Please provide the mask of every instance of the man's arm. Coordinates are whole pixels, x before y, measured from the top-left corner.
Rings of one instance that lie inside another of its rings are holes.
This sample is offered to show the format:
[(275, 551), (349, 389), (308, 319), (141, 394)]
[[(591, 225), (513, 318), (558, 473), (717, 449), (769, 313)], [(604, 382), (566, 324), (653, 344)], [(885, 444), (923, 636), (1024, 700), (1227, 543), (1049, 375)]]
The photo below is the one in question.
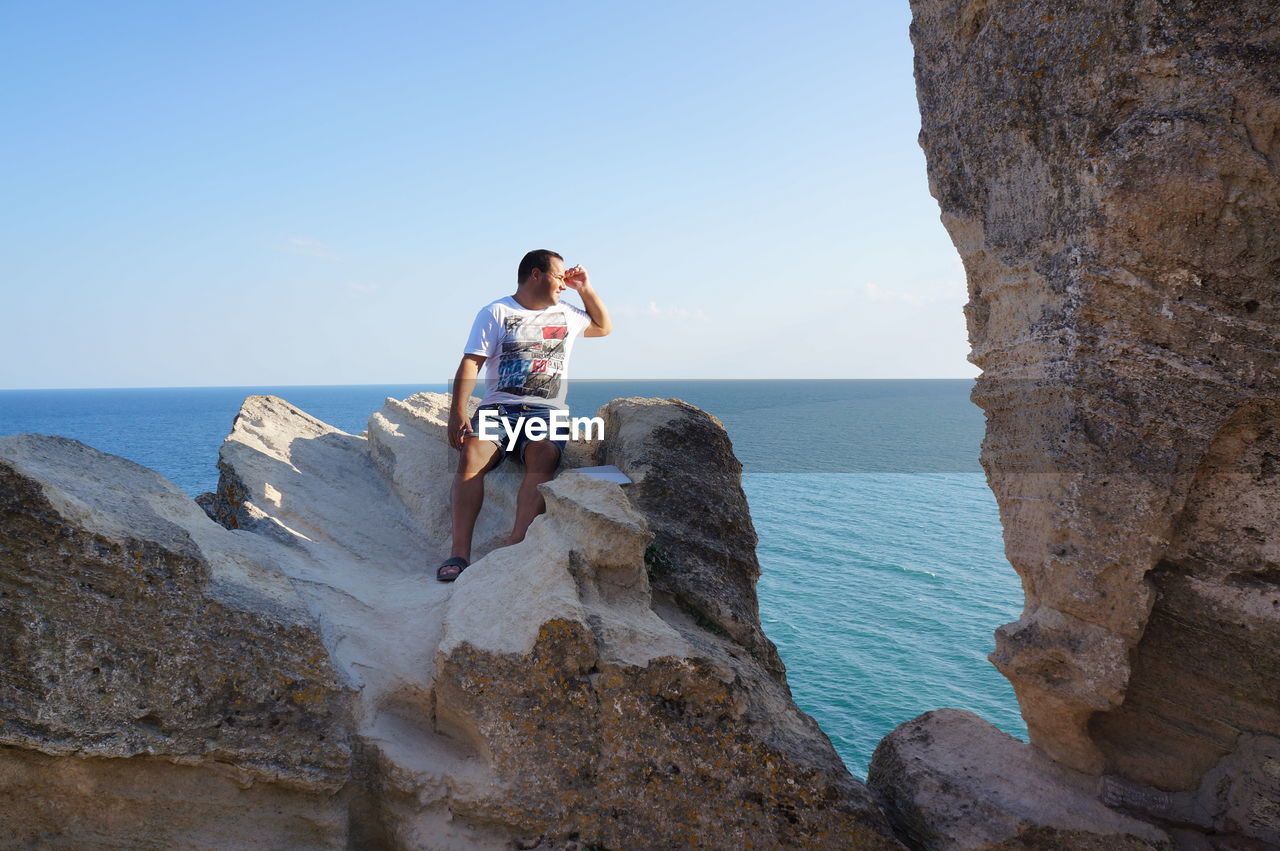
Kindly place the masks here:
[(609, 313), (591, 284), (586, 269), (579, 265), (567, 271), (565, 275), (565, 284), (576, 290), (582, 299), (584, 308), (591, 320), (591, 324), (584, 330), (583, 337), (606, 337), (612, 329)]
[(454, 378), (449, 418), (448, 435), (449, 446), (460, 451), (464, 433), (470, 433), (469, 425), (466, 414), (467, 402), (473, 392), (475, 383), (480, 367), (486, 360), (484, 355), (465, 354), (462, 358)]

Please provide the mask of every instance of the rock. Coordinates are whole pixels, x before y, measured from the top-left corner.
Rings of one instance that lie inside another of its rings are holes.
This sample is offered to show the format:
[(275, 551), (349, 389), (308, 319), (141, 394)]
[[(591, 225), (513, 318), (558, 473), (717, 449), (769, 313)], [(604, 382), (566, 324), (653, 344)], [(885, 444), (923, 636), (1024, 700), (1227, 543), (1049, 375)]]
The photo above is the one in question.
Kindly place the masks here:
[(928, 712), (898, 727), (878, 745), (869, 768), (868, 784), (884, 804), (903, 839), (913, 848), (932, 849), (1132, 849), (1173, 848), (1166, 833), (1143, 821), (1114, 812), (1097, 800), (1096, 779), (1073, 771), (1050, 760), (1037, 749), (1002, 732), (972, 713), (951, 708)]
[(505, 787), (501, 794), (457, 804), (459, 812), (477, 820), (497, 820), (556, 843), (571, 839), (605, 847), (690, 847), (709, 842), (720, 847), (896, 847), (874, 802), (843, 768), (825, 737), (760, 663), (725, 638), (703, 632), (679, 607), (653, 606), (643, 554), (652, 535), (619, 486), (567, 472), (545, 487), (549, 509), (521, 544), (490, 554), (483, 570), (465, 572), (446, 613), (436, 692), (436, 723), (489, 762)]
[(1064, 765), (1108, 781), (1109, 799), (1151, 817), (1250, 841), (1280, 842), (1270, 745), (1280, 734), (1275, 685), (1280, 667), (1280, 519), (1274, 500), (1280, 407), (1280, 289), (1280, 94), (1280, 9), (1269, 0), (1232, 3), (1084, 2), (1070, 5), (1004, 0), (913, 0), (912, 36), (930, 186), (967, 270), (972, 361), (983, 369), (973, 395), (989, 418), (981, 459), (1000, 507), (1008, 557), (1022, 578), (1027, 603), (1021, 619), (998, 630), (993, 661), (1014, 685), (1034, 745)]
[(781, 680), (784, 669), (775, 647), (761, 631), (755, 585), (761, 570), (756, 554), (757, 538), (741, 483), (741, 468), (722, 422), (682, 400), (616, 399), (600, 409), (606, 424), (606, 439), (597, 451), (597, 463), (617, 466), (633, 480), (625, 494), (648, 520), (656, 538), (648, 556), (654, 591), (668, 597), (701, 623), (741, 644)]
[[(56, 807), (112, 806), (112, 819), (66, 821), (74, 842), (108, 844), (134, 838), (186, 846), (277, 844), (291, 847), (540, 848), (720, 845), (771, 847), (900, 848), (868, 790), (847, 773), (821, 729), (796, 707), (755, 614), (754, 553), (732, 550), (754, 540), (737, 472), (723, 428), (689, 405), (629, 400), (611, 413), (610, 458), (632, 445), (644, 454), (643, 488), (635, 492), (568, 470), (542, 488), (549, 507), (518, 546), (504, 547), (520, 468), (505, 463), (488, 477), (472, 566), (452, 585), (435, 582), (434, 567), (448, 551), (448, 493), (456, 457), (445, 441), (447, 396), (420, 394), (403, 401), (388, 399), (362, 436), (343, 433), (275, 397), (249, 397), (220, 452), (220, 488), (195, 503), (152, 472), (61, 439), (25, 436), (0, 440), (0, 537), (6, 577), (24, 605), (4, 627), (21, 651), (0, 666), (9, 723), (0, 728), (0, 801), (42, 825), (22, 834), (38, 841), (57, 835)], [(705, 439), (678, 472), (691, 483), (704, 474), (727, 492), (689, 486), (673, 505), (647, 501), (676, 470), (654, 447), (654, 430)], [(597, 464), (601, 444), (571, 443), (568, 467)], [(108, 657), (131, 672), (100, 683), (84, 672)], [(46, 709), (37, 678), (78, 684)], [(89, 567), (70, 573), (61, 563), (69, 549), (94, 553)], [(202, 698), (190, 683), (216, 676), (234, 685)], [(86, 634), (102, 636), (71, 655), (47, 650)], [(667, 560), (654, 562), (655, 528), (667, 536)], [(669, 570), (665, 592), (653, 593), (650, 574)], [(40, 643), (26, 638), (30, 623), (46, 623)], [(715, 578), (716, 557), (724, 559), (725, 580)], [(34, 596), (40, 582), (58, 593)]]
[(349, 833), (348, 795), (329, 796), (318, 790), (256, 780), (236, 766), (213, 757), (199, 757), (187, 765), (176, 755), (109, 758), (90, 756), (53, 756), (24, 748), (0, 747), (0, 827), (6, 848), (159, 848), (210, 849), (247, 848), (346, 849), (356, 837)]
[[(352, 689), (335, 667), (305, 605), (273, 563), (289, 560), (289, 551), (260, 538), (234, 534), (213, 524), (175, 485), (143, 467), (62, 438), (26, 435), (0, 438), (0, 640), (6, 651), (0, 678), (0, 802), (0, 833), (30, 841), (79, 845), (131, 836), (140, 842), (198, 845), (230, 825), (227, 807), (242, 808), (265, 842), (344, 846), (346, 802), (334, 797), (351, 775)], [(141, 807), (135, 796), (157, 789), (156, 808)]]

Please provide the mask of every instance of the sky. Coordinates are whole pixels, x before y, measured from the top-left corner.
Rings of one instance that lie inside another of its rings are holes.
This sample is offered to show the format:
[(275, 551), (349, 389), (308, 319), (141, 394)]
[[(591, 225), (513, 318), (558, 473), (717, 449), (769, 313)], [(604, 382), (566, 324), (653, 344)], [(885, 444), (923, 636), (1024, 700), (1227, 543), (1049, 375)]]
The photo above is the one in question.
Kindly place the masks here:
[(13, 3), (0, 5), (0, 106), (8, 124), (0, 139), (0, 389), (442, 383), (451, 377), (478, 308), (514, 291), (516, 265), (527, 250), (547, 247), (584, 266), (614, 319), (614, 333), (575, 346), (570, 378), (968, 378), (964, 272), (928, 191), (912, 72), (908, 4), (901, 2), (658, 2), (636, 3)]

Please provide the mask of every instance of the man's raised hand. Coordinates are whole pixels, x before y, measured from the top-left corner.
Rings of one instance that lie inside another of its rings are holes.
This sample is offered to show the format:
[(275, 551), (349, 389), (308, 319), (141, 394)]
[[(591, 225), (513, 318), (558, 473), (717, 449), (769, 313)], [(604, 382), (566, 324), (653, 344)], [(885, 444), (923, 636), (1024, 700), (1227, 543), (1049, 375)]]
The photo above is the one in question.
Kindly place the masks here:
[(565, 271), (564, 282), (566, 286), (579, 291), (590, 288), (589, 276), (586, 269), (582, 265), (577, 265)]

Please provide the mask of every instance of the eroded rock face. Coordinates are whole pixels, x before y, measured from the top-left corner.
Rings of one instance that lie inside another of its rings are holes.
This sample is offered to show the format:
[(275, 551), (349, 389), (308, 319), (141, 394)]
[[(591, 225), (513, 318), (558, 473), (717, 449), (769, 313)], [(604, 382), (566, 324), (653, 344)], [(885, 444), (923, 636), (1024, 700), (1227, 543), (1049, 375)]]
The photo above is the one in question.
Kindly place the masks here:
[(682, 400), (616, 399), (599, 412), (606, 422), (606, 439), (597, 450), (597, 463), (619, 466), (633, 481), (625, 493), (647, 519), (656, 539), (647, 554), (655, 592), (668, 597), (696, 618), (745, 647), (780, 680), (784, 669), (774, 646), (761, 631), (755, 585), (761, 570), (756, 554), (757, 538), (741, 484), (741, 465), (734, 456), (726, 430), (718, 420)]
[[(608, 445), (572, 444), (565, 459), (570, 468), (615, 459), (637, 471), (636, 492), (568, 470), (543, 488), (548, 507), (521, 544), (504, 548), (521, 468), (506, 463), (488, 477), (472, 564), (454, 584), (437, 583), (433, 569), (447, 553), (449, 487), (456, 457), (445, 441), (448, 397), (423, 393), (404, 401), (388, 400), (362, 436), (343, 433), (272, 396), (247, 399), (220, 454), (220, 490), (194, 503), (152, 472), (66, 440), (28, 436), (0, 439), (0, 547), (6, 596), (0, 627), (18, 652), (0, 665), (6, 723), (0, 728), (0, 812), (21, 813), (30, 837), (94, 844), (132, 838), (195, 847), (246, 846), (439, 848), (725, 846), (899, 848), (866, 787), (849, 776), (822, 731), (792, 703), (775, 651), (759, 631), (754, 589), (754, 539), (728, 441), (717, 422), (684, 403), (623, 400), (610, 406)], [(679, 488), (660, 483), (674, 468), (656, 447), (666, 433), (704, 441), (684, 457)], [(112, 806), (111, 819), (58, 818), (58, 808), (95, 806)], [(727, 493), (693, 487), (699, 467)], [(658, 529), (667, 545), (661, 560), (653, 555)], [(669, 589), (655, 595), (651, 575)]]
[(1034, 744), (1063, 764), (1108, 781), (1107, 800), (1153, 817), (1280, 843), (1272, 762), (1261, 755), (1280, 734), (1276, 683), (1280, 623), (1276, 443), (1280, 389), (1280, 180), (1280, 8), (1268, 0), (1236, 3), (1086, 2), (1069, 5), (1006, 0), (912, 0), (916, 71), (931, 189), (968, 272), (971, 360), (984, 370), (973, 395), (989, 416), (982, 460), (1000, 507), (1008, 556), (1023, 580), (1027, 606), (1018, 622), (1000, 628), (992, 660), (1014, 685)]
[(1096, 798), (1096, 779), (1056, 764), (1036, 748), (1011, 737), (971, 713), (954, 709), (930, 711), (892, 731), (878, 746), (869, 767), (868, 784), (885, 805), (901, 835), (915, 847), (934, 849), (1095, 849), (1101, 851), (1174, 847), (1166, 833), (1143, 821), (1112, 811)]
[[(345, 845), (346, 803), (335, 796), (351, 775), (352, 690), (337, 671), (303, 602), (272, 562), (290, 554), (270, 543), (234, 535), (208, 521), (186, 494), (150, 470), (63, 438), (24, 436), (0, 438), (0, 644), (6, 649), (0, 672), (0, 805), (0, 832), (9, 837), (74, 844), (135, 835), (138, 841), (200, 844), (209, 835), (212, 815), (232, 805), (264, 815), (261, 834), (267, 842)], [(143, 813), (128, 790), (155, 788), (173, 810), (172, 817), (132, 822)], [(164, 791), (171, 783), (181, 785), (190, 808)], [(113, 799), (112, 818), (98, 817)]]
[(568, 472), (546, 487), (548, 513), (525, 542), (490, 555), (484, 572), (464, 573), (446, 614), (436, 689), (436, 723), (486, 758), (505, 788), (491, 798), (458, 803), (458, 813), (481, 820), (500, 820), (544, 841), (575, 840), (611, 848), (658, 847), (892, 847), (887, 824), (863, 786), (850, 778), (815, 724), (794, 707), (787, 692), (756, 659), (731, 640), (704, 631), (678, 606), (653, 605), (644, 557), (652, 533), (618, 486)]

